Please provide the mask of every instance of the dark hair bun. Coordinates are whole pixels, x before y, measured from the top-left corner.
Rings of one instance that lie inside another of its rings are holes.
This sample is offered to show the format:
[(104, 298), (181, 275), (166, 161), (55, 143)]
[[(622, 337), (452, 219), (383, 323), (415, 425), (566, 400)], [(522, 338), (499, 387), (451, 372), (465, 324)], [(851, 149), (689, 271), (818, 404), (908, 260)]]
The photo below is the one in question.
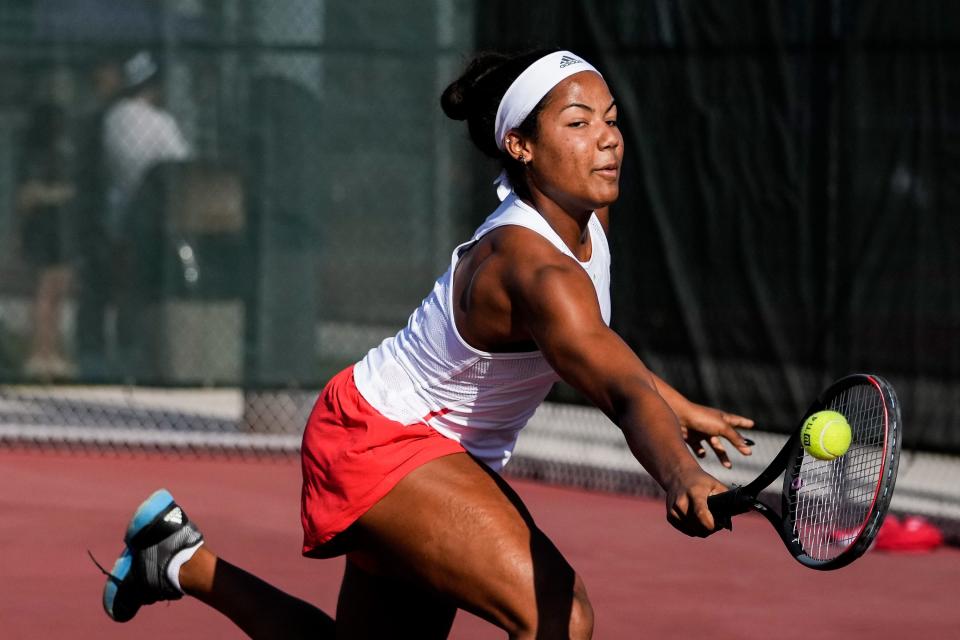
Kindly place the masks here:
[(449, 118), (460, 121), (466, 120), (471, 138), (476, 146), (484, 153), (493, 158), (500, 158), (501, 154), (494, 139), (494, 121), (501, 99), (512, 82), (533, 62), (556, 49), (541, 49), (518, 54), (508, 54), (500, 52), (484, 52), (475, 56), (468, 65), (462, 75), (445, 89), (441, 97), (441, 105), (444, 112)]
[(446, 116), (451, 119), (460, 121), (465, 120), (468, 116), (468, 108), (467, 97), (469, 89), (460, 79), (450, 84), (444, 91), (441, 96), (441, 106)]
[(476, 89), (490, 73), (499, 67), (510, 58), (500, 53), (490, 52), (480, 54), (471, 61), (462, 75), (445, 89), (441, 97), (441, 105), (445, 114), (450, 118), (456, 120), (466, 120), (476, 109), (475, 99), (478, 93)]

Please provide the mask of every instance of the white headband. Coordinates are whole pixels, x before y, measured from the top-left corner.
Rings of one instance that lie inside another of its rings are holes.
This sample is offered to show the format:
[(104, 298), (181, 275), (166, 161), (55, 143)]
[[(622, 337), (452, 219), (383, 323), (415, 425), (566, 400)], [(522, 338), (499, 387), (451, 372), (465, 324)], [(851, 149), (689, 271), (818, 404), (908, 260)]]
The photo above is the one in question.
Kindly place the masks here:
[(581, 71), (592, 71), (600, 75), (593, 66), (569, 51), (559, 51), (544, 56), (532, 64), (519, 75), (508, 88), (500, 102), (495, 119), (495, 138), (497, 146), (501, 151), (505, 149), (506, 133), (519, 126), (549, 91), (566, 78)]
[[(521, 124), (549, 91), (566, 78), (582, 71), (592, 71), (602, 76), (593, 66), (569, 51), (559, 51), (547, 55), (534, 62), (519, 75), (507, 89), (498, 107), (495, 122), (495, 137), (497, 146), (501, 151), (505, 150), (505, 142), (507, 133)], [(504, 169), (495, 181), (498, 197), (502, 202), (514, 190)]]

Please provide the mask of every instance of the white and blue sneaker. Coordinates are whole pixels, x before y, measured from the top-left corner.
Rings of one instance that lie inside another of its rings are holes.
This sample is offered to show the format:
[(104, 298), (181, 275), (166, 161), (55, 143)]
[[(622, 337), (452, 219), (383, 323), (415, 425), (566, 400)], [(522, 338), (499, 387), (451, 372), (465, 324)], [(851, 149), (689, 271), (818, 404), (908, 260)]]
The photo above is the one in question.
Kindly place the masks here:
[(204, 537), (167, 490), (161, 489), (154, 493), (137, 508), (129, 524), (124, 537), (125, 547), (109, 573), (94, 561), (107, 578), (103, 593), (103, 606), (108, 616), (118, 622), (125, 622), (133, 618), (141, 606), (164, 600), (178, 600), (184, 595), (178, 585), (168, 578), (167, 571), (171, 561), (179, 552), (200, 547)]

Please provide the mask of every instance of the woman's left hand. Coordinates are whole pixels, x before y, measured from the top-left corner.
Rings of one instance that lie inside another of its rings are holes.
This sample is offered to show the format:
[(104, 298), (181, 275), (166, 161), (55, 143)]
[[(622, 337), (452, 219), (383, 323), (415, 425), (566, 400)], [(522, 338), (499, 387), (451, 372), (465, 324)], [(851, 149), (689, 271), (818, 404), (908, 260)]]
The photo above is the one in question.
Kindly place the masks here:
[(682, 415), (678, 415), (683, 439), (699, 458), (704, 458), (707, 454), (705, 442), (710, 446), (723, 466), (729, 468), (733, 466), (721, 439), (729, 441), (742, 455), (751, 455), (751, 449), (744, 438), (738, 433), (737, 428), (752, 428), (754, 424), (753, 420), (744, 417), (694, 403), (689, 403)]

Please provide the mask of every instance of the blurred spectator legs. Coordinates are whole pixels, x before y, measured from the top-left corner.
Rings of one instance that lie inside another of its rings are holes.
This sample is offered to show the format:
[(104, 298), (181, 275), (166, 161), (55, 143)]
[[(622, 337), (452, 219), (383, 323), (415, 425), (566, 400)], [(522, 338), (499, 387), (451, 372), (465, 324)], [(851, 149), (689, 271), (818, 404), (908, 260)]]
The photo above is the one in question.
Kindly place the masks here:
[(30, 377), (42, 379), (57, 379), (70, 378), (75, 375), (75, 367), (66, 356), (63, 344), (60, 323), (61, 313), (72, 277), (70, 266), (58, 265), (40, 270), (36, 287), (33, 308), (33, 331), (30, 354), (25, 362), (24, 371)]

